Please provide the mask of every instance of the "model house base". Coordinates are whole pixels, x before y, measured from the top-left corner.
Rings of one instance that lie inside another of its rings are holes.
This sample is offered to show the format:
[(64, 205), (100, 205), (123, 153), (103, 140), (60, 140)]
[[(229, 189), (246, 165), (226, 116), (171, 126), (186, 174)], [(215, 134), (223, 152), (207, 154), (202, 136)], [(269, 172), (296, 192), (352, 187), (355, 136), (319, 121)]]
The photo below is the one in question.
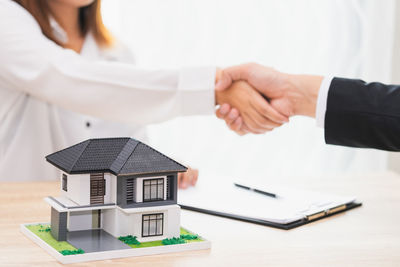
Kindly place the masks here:
[(48, 155), (46, 160), (60, 170), (60, 196), (44, 198), (51, 208), (51, 220), (49, 224), (41, 224), (21, 225), (21, 231), (62, 263), (68, 263), (165, 253), (210, 248), (210, 243), (180, 227), (180, 207), (177, 203), (178, 173), (187, 171), (186, 167), (140, 141), (127, 137), (90, 139)]
[[(154, 246), (144, 247), (139, 247), (137, 248), (128, 246), (122, 249), (116, 249), (98, 252), (83, 252), (82, 254), (70, 255), (64, 255), (59, 251), (54, 248), (55, 244), (45, 240), (28, 228), (30, 227), (40, 225), (49, 225), (49, 223), (36, 223), (34, 224), (21, 224), (20, 228), (21, 232), (45, 250), (49, 254), (60, 262), (64, 264), (76, 263), (101, 260), (132, 257), (141, 256), (162, 254), (188, 251), (209, 249), (211, 246), (210, 242), (200, 237), (200, 240), (196, 240), (195, 242), (189, 242), (181, 244), (171, 245), (163, 245), (155, 244)], [(116, 242), (120, 242), (122, 246), (126, 244), (116, 238)], [(46, 235), (46, 229), (51, 229), (45, 227), (43, 231)], [(99, 239), (99, 243), (105, 240)], [(64, 241), (57, 241), (53, 239), (56, 242), (66, 242)], [(81, 237), (85, 239), (87, 237)]]

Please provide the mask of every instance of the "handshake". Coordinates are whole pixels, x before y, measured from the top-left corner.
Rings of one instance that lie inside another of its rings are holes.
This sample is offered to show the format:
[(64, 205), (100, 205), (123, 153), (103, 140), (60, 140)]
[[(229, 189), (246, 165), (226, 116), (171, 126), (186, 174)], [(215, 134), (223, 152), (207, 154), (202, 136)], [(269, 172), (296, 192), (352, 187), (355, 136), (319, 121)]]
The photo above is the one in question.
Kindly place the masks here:
[(306, 75), (296, 75), (283, 73), (267, 67), (254, 63), (250, 63), (217, 70), (216, 80), (215, 95), (216, 103), (219, 107), (216, 112), (217, 117), (224, 120), (230, 129), (241, 135), (249, 133), (260, 134), (274, 129), (289, 121), (290, 116), (301, 115), (315, 117), (316, 107), (319, 89), (323, 78), (322, 76)]

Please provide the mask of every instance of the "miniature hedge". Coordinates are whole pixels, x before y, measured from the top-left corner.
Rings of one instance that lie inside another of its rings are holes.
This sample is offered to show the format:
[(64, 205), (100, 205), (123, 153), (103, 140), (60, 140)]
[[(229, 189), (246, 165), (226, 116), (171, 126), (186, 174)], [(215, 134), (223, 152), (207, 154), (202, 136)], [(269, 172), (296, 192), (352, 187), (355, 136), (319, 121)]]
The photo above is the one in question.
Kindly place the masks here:
[(181, 238), (177, 238), (173, 237), (174, 238), (167, 238), (162, 240), (162, 244), (164, 245), (168, 245), (183, 244), (187, 242), (185, 240)]
[(51, 230), (50, 226), (45, 226), (45, 227), (41, 224), (39, 224), (40, 229), (37, 230), (40, 232), (50, 232)]
[(199, 239), (199, 237), (196, 233), (196, 235), (190, 234), (181, 234), (180, 237), (181, 239), (188, 240), (194, 240)]
[(120, 236), (118, 239), (126, 244), (131, 245), (140, 245), (140, 242), (138, 241), (136, 236), (129, 235), (127, 236)]
[(76, 250), (64, 250), (60, 251), (61, 254), (65, 256), (68, 255), (84, 254), (85, 253), (82, 249), (78, 249)]

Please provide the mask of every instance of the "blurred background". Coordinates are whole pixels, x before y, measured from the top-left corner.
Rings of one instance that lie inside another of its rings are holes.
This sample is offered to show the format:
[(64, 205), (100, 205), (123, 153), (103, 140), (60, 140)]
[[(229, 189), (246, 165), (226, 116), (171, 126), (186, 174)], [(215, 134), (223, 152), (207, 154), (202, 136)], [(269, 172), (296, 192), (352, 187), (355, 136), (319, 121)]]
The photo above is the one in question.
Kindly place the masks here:
[[(368, 81), (399, 82), (399, 52), (395, 48), (400, 47), (396, 24), (396, 13), (400, 14), (396, 0), (282, 0), (198, 0), (103, 0), (103, 12), (105, 23), (114, 34), (132, 49), (138, 66), (157, 68), (174, 68), (183, 66), (212, 65), (223, 67), (252, 61), (271, 66), (286, 72), (331, 75), (364, 79)], [(239, 178), (267, 179), (273, 177), (299, 175), (320, 175), (322, 179), (325, 174), (359, 173), (380, 171), (399, 168), (400, 161), (396, 155), (374, 150), (354, 149), (325, 145), (323, 129), (317, 128), (313, 119), (296, 117), (291, 119), (291, 123), (264, 135), (240, 137), (228, 130), (223, 122), (212, 116), (178, 118), (161, 124), (149, 126), (150, 145), (187, 164), (200, 170), (200, 178), (209, 173)]]

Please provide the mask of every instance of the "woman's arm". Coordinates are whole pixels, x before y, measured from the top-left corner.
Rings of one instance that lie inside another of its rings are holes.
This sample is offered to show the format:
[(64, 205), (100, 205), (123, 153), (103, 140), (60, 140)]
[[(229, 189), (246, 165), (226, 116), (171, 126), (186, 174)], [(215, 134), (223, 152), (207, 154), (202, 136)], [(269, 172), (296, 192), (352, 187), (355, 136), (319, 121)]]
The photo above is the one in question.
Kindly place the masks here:
[(110, 120), (140, 124), (145, 124), (165, 120), (180, 115), (210, 114), (214, 112), (215, 99), (214, 95), (215, 67), (208, 67), (190, 68), (179, 70), (146, 70), (135, 67), (129, 64), (101, 61), (90, 61), (85, 59), (71, 50), (60, 47), (45, 37), (33, 17), (21, 7), (12, 1), (0, 0), (0, 60), (0, 78), (4, 83), (44, 101), (77, 112)]

